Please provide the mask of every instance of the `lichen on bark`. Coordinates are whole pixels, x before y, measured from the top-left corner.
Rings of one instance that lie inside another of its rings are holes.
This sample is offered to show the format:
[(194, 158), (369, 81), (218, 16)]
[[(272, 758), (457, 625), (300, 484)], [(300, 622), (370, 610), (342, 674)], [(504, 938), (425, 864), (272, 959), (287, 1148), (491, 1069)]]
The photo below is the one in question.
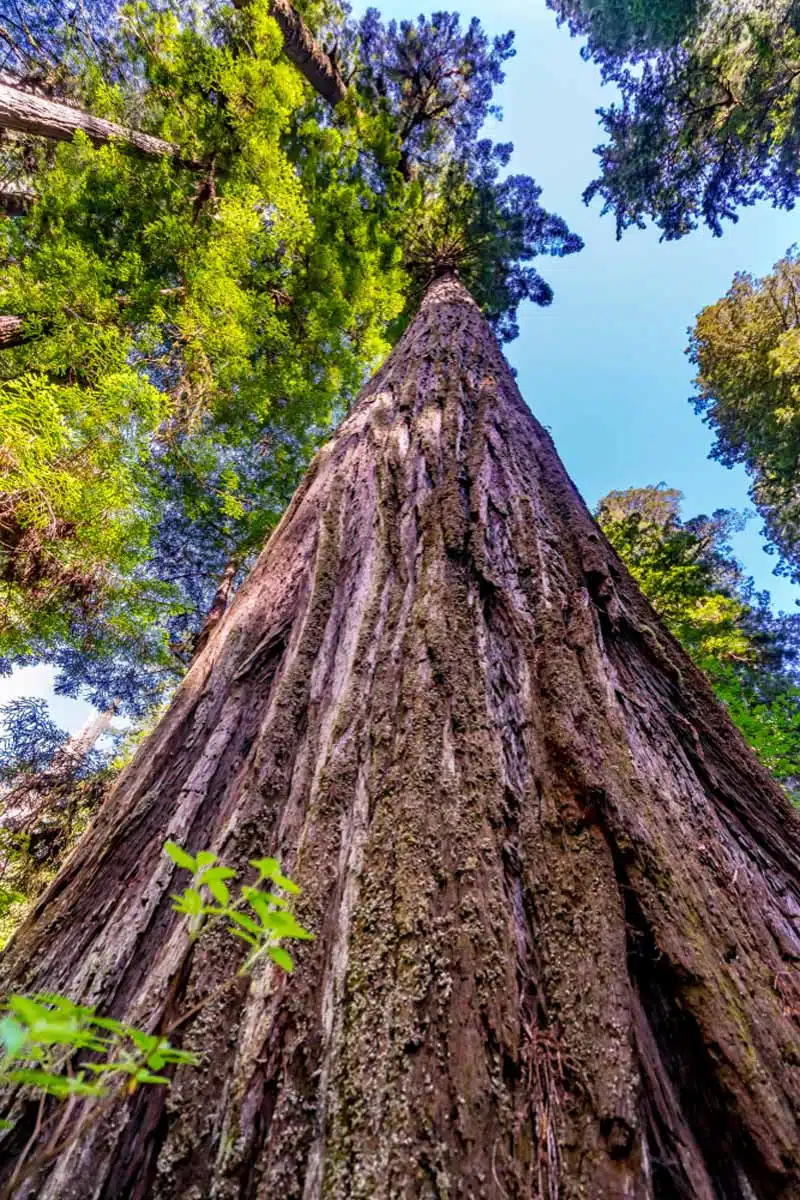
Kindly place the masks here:
[[(303, 889), (297, 915), (316, 934), (289, 981), (267, 968), (186, 1028), (185, 1045), (201, 1054), (201, 1069), (178, 1071), (171, 1090), (134, 1096), (44, 1175), (35, 1193), (43, 1199), (392, 1200), (408, 1197), (758, 1199), (799, 1197), (800, 830), (782, 793), (758, 765), (699, 674), (655, 617), (587, 512), (542, 428), (529, 411), (478, 308), (453, 276), (433, 283), (415, 320), (331, 442), (321, 451), (248, 580), (194, 662), (170, 710), (123, 777), (94, 826), (13, 942), (1, 967), (5, 987), (58, 990), (151, 1028), (206, 996), (239, 962), (231, 940), (215, 937), (190, 956), (168, 898), (175, 881), (160, 848), (165, 838), (212, 849), (237, 868), (261, 852), (277, 856)], [(6, 1137), (5, 1166), (25, 1129)]]

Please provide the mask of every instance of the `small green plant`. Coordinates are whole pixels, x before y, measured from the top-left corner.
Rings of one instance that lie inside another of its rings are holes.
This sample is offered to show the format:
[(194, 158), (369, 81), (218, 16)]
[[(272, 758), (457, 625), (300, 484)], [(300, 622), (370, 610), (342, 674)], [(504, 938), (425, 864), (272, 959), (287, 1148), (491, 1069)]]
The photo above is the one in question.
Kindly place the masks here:
[[(293, 895), (299, 894), (299, 888), (281, 873), (277, 859), (265, 858), (250, 861), (258, 874), (256, 886), (241, 885), (238, 898), (232, 904), (229, 883), (236, 877), (236, 871), (219, 864), (213, 852), (201, 851), (194, 858), (174, 842), (166, 842), (163, 850), (177, 866), (192, 871), (192, 883), (180, 893), (173, 896), (174, 910), (186, 916), (190, 941), (194, 941), (214, 924), (224, 920), (230, 933), (248, 944), (250, 951), (237, 975), (248, 974), (259, 960), (266, 956), (287, 973), (294, 969), (291, 955), (279, 943), (284, 939), (309, 939), (312, 935), (299, 924), (288, 910), (288, 901), (273, 889), (279, 889)], [(261, 890), (264, 883), (269, 890)]]
[[(189, 949), (214, 926), (222, 922), (230, 934), (245, 942), (249, 950), (239, 969), (194, 1008), (178, 1016), (165, 1030), (151, 1033), (98, 1014), (96, 1009), (55, 994), (8, 995), (0, 1010), (0, 1086), (22, 1088), (21, 1098), (39, 1102), (34, 1131), (18, 1158), (15, 1171), (0, 1196), (0, 1200), (11, 1198), (24, 1180), (30, 1178), (81, 1136), (119, 1099), (143, 1086), (169, 1086), (170, 1080), (164, 1069), (198, 1065), (198, 1056), (173, 1045), (171, 1040), (223, 991), (253, 971), (258, 962), (268, 957), (281, 971), (293, 971), (293, 958), (281, 943), (285, 940), (307, 940), (313, 936), (290, 913), (286, 895), (299, 895), (299, 888), (281, 873), (279, 862), (269, 857), (251, 861), (257, 876), (251, 885), (240, 883), (235, 870), (220, 863), (213, 852), (201, 851), (194, 855), (170, 840), (162, 848), (176, 867), (192, 872), (189, 885), (172, 896), (173, 909), (184, 917)], [(44, 1148), (28, 1160), (34, 1145), (41, 1139)], [(13, 1128), (13, 1122), (1, 1121), (0, 1130)], [(45, 1110), (49, 1100), (57, 1102), (48, 1114)], [(84, 1104), (78, 1120), (75, 1104)]]

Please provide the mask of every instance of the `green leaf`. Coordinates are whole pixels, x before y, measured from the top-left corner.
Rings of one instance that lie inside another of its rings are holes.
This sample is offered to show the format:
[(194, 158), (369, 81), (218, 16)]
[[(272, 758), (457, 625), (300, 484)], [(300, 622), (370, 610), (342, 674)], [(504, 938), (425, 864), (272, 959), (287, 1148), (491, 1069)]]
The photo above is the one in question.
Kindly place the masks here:
[(300, 894), (300, 889), (293, 881), (281, 874), (279, 861), (268, 857), (255, 860), (251, 860), (251, 864), (258, 872), (261, 880), (268, 879), (291, 894)]
[(269, 919), (274, 911), (267, 898), (266, 894), (252, 888), (244, 887), (242, 893), (250, 906), (256, 913), (261, 921), (262, 925), (266, 926)]
[(170, 1081), (168, 1077), (152, 1074), (143, 1068), (136, 1073), (135, 1078), (137, 1083), (169, 1085)]
[(209, 851), (199, 851), (196, 856), (195, 860), (196, 864), (196, 870), (200, 870), (204, 867), (210, 866), (217, 861), (217, 856), (213, 853)]
[(229, 926), (228, 930), (232, 935), (237, 937), (244, 941), (248, 944), (256, 947), (260, 945), (260, 939), (232, 926)]
[(230, 891), (222, 881), (216, 878), (204, 881), (215, 900), (216, 899), (220, 905), (227, 906), (230, 900)]
[(102, 1087), (85, 1082), (81, 1079), (34, 1069), (23, 1069), (6, 1072), (5, 1079), (10, 1082), (29, 1085), (56, 1097), (61, 1098), (71, 1095), (103, 1095)]
[(175, 911), (181, 913), (194, 917), (203, 914), (204, 902), (200, 893), (195, 888), (186, 888), (184, 892), (178, 895), (174, 894), (172, 898), (174, 902), (173, 907)]
[(228, 919), (233, 922), (241, 928), (260, 938), (263, 933), (263, 927), (244, 914), (232, 910), (227, 913)]
[(29, 1038), (25, 1027), (10, 1015), (6, 1015), (0, 1022), (0, 1040), (3, 1044), (5, 1054), (10, 1058), (16, 1057)]
[(270, 946), (268, 950), (269, 957), (280, 967), (285, 971), (291, 973), (294, 969), (294, 965), (292, 957), (286, 950), (279, 946)]
[(176, 865), (182, 868), (189, 870), (194, 874), (197, 869), (196, 860), (184, 850), (176, 843), (168, 840), (163, 846), (163, 851), (171, 860)]
[(144, 1032), (131, 1027), (126, 1027), (126, 1034), (133, 1042), (135, 1046), (145, 1054), (153, 1053), (160, 1045), (161, 1040), (157, 1036), (148, 1034)]
[(313, 940), (313, 934), (302, 927), (290, 913), (282, 912), (272, 912), (264, 925), (277, 937), (284, 937), (302, 940)]

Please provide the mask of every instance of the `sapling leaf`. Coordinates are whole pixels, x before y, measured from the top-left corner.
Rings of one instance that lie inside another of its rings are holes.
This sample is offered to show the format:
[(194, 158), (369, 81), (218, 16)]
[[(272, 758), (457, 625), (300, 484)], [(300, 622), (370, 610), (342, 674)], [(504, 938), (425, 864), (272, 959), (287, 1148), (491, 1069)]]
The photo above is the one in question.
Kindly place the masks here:
[(185, 889), (183, 893), (172, 895), (174, 911), (194, 917), (202, 915), (204, 907), (203, 899), (200, 893), (195, 889), (190, 887)]
[(171, 860), (176, 865), (185, 869), (189, 870), (194, 874), (197, 869), (196, 860), (176, 843), (168, 840), (163, 846), (163, 851)]
[(269, 957), (281, 968), (290, 974), (294, 969), (294, 965), (292, 957), (286, 950), (279, 946), (269, 946), (268, 951)]
[(29, 1038), (25, 1027), (8, 1013), (0, 1022), (0, 1041), (3, 1045), (5, 1055), (11, 1058), (16, 1057)]
[(268, 857), (255, 860), (251, 860), (250, 864), (258, 871), (261, 880), (268, 879), (291, 894), (300, 894), (300, 887), (281, 873), (279, 861)]
[(223, 906), (227, 906), (230, 900), (230, 891), (220, 879), (216, 878), (204, 881), (215, 900)]
[(291, 913), (280, 911), (272, 911), (269, 915), (269, 919), (264, 922), (266, 927), (277, 937), (285, 937), (303, 940), (313, 940), (313, 935), (298, 923)]
[(263, 934), (263, 927), (244, 914), (231, 910), (227, 914), (228, 919), (233, 922), (241, 928), (259, 937)]
[(195, 882), (198, 886), (207, 882), (211, 879), (219, 879), (223, 880), (233, 878), (237, 875), (234, 869), (221, 865), (210, 867), (203, 871), (196, 877)]
[(213, 853), (209, 851), (199, 851), (196, 856), (195, 860), (196, 866), (196, 871), (198, 871), (213, 864), (217, 861), (217, 856)]
[(260, 943), (259, 939), (244, 931), (231, 926), (229, 926), (228, 932), (244, 941), (248, 944), (257, 947)]
[(136, 1074), (134, 1078), (137, 1083), (160, 1084), (164, 1084), (169, 1085), (170, 1081), (168, 1077), (152, 1074), (142, 1067)]
[(153, 1053), (160, 1044), (160, 1040), (156, 1035), (147, 1034), (142, 1031), (129, 1027), (126, 1031), (127, 1036), (132, 1040), (135, 1046), (145, 1054)]
[(87, 1083), (83, 1079), (62, 1075), (58, 1075), (38, 1069), (21, 1069), (7, 1072), (4, 1077), (8, 1082), (27, 1084), (56, 1097), (61, 1098), (71, 1095), (103, 1095), (103, 1089), (98, 1085)]

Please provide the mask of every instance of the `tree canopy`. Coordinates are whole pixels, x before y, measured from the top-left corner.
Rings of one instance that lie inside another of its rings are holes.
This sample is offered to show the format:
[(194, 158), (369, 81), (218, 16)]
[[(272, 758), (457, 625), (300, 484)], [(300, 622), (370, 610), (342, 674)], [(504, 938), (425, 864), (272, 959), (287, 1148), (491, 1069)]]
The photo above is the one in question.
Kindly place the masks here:
[[(523, 298), (549, 304), (553, 292), (530, 263), (536, 255), (572, 253), (582, 244), (561, 219), (541, 208), (539, 187), (527, 176), (504, 176), (512, 149), (479, 136), (513, 38), (488, 39), (475, 20), (464, 31), (453, 13), (386, 27), (373, 10), (358, 22), (327, 14), (351, 95), (332, 112), (286, 58), (268, 0), (198, 9), (178, 1), (162, 5), (132, 3), (114, 9), (102, 30), (77, 15), (48, 26), (52, 37), (73, 48), (67, 90), (93, 113), (167, 140), (181, 151), (174, 157), (149, 157), (116, 140), (95, 147), (83, 134), (58, 147), (25, 135), (5, 143), (6, 171), (33, 196), (25, 212), (0, 226), (0, 309), (17, 322), (13, 346), (0, 354), (3, 443), (0, 578), (9, 596), (0, 641), (7, 665), (44, 658), (58, 666), (60, 686), (105, 706), (113, 700), (140, 714), (183, 671), (223, 573), (239, 579), (286, 504), (307, 461), (404, 326), (421, 287), (445, 264), (458, 265), (502, 339), (516, 336), (516, 310)], [(42, 66), (50, 42), (39, 43), (37, 22), (47, 23), (51, 4), (27, 0), (25, 40), (14, 34), (14, 65)], [(45, 424), (28, 427), (31, 402), (48, 415)]]
[(796, 162), (800, 145), (800, 6), (793, 0), (736, 0), (669, 0), (665, 4), (627, 0), (547, 0), (574, 33), (587, 38), (583, 54), (600, 64), (604, 78), (619, 87), (620, 99), (599, 112), (608, 143), (598, 148), (602, 174), (586, 189), (586, 200), (601, 196), (605, 210), (615, 213), (618, 234), (633, 225), (642, 226), (647, 218), (654, 220), (667, 239), (680, 237), (702, 222), (719, 235), (724, 219), (736, 220), (736, 209), (765, 197), (780, 207), (792, 207), (800, 191)]
[(797, 658), (800, 647), (800, 617), (773, 615), (767, 593), (758, 593), (732, 553), (728, 538), (741, 524), (741, 518), (726, 509), (682, 520), (680, 513), (681, 493), (662, 485), (611, 492), (597, 504), (597, 520), (647, 598), (682, 645), (706, 675), (736, 724), (773, 775), (795, 787), (800, 773), (800, 683)]
[(781, 569), (800, 581), (800, 497), (797, 485), (800, 452), (800, 257), (794, 248), (762, 280), (742, 272), (737, 274), (726, 296), (701, 311), (691, 332), (690, 356), (697, 369), (695, 407), (717, 436), (712, 455), (729, 467), (741, 462), (752, 478), (751, 494), (765, 522), (765, 534), (780, 554)]

